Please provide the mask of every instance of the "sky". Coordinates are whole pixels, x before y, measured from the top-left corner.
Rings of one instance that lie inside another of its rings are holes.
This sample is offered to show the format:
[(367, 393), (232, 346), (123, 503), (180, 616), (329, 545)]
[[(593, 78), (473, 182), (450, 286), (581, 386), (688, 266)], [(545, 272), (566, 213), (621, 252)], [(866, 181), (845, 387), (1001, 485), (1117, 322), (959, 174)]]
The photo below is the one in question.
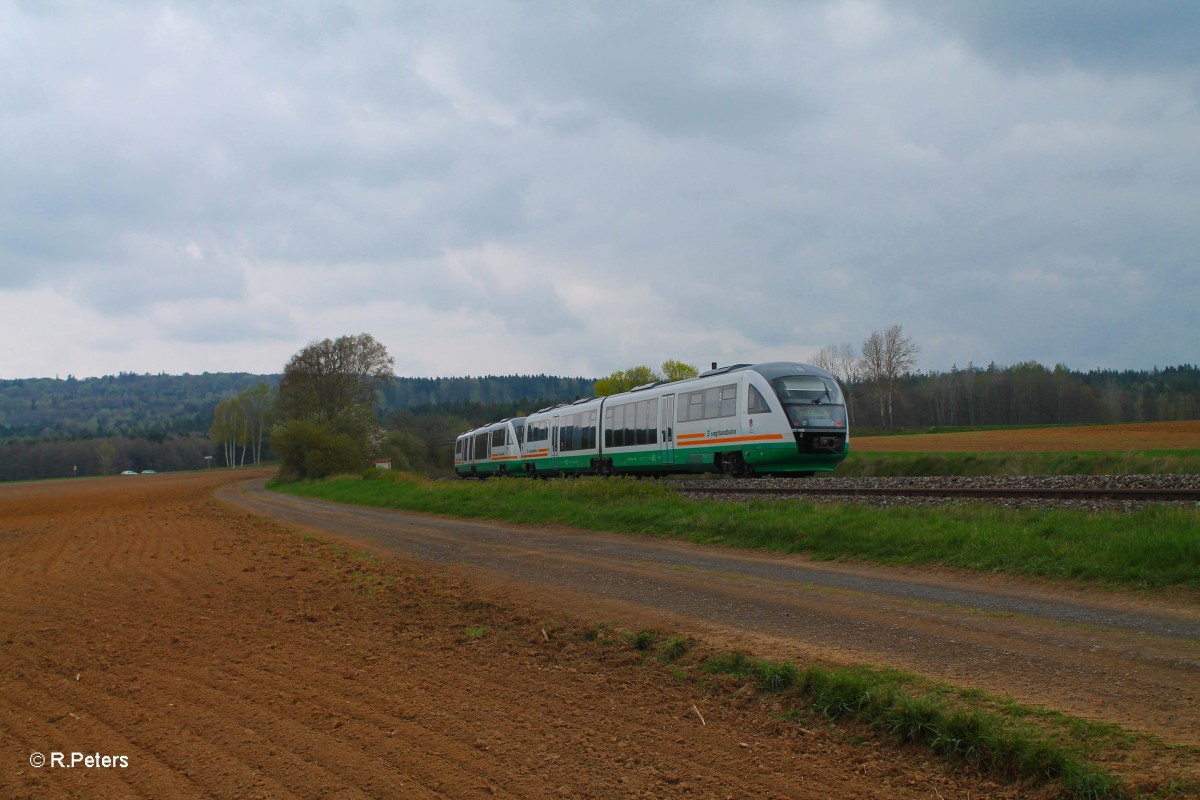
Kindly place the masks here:
[(310, 341), (366, 332), (385, 344), (403, 376), (545, 374), (595, 377), (674, 358), (697, 365), (809, 359), (825, 345), (860, 344), (872, 332), (898, 323), (919, 347), (918, 371), (1030, 361), (1079, 368), (1146, 369), (1200, 361), (1200, 5), (1192, 0), (813, 0), (735, 0), (304, 1), (0, 0), (0, 378), (136, 373), (275, 372)]

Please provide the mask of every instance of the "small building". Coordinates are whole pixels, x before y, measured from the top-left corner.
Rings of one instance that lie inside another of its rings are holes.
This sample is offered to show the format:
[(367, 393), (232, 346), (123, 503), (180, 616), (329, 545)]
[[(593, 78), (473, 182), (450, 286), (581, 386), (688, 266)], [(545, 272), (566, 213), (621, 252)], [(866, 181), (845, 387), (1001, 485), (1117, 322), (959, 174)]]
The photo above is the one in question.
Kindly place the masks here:
[(371, 459), (375, 469), (388, 470), (392, 469), (392, 458), (382, 458), (380, 459)]

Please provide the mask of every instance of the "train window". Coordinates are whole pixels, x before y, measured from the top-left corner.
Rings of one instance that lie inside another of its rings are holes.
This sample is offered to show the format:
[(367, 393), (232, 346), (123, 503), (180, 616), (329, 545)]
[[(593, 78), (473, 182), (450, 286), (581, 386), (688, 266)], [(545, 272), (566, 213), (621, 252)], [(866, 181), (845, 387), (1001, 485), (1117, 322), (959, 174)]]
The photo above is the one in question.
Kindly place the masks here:
[(678, 422), (685, 422), (733, 416), (737, 414), (737, 384), (729, 384), (680, 395), (678, 417)]
[(835, 402), (825, 396), (830, 393), (827, 384), (819, 376), (789, 376), (777, 379), (774, 383), (781, 398), (785, 400), (807, 400), (820, 399)]
[(595, 448), (595, 434), (596, 412), (581, 412), (563, 416), (560, 421), (559, 446), (560, 451), (575, 451), (587, 448)]
[(765, 399), (759, 391), (754, 386), (750, 386), (748, 393), (748, 408), (747, 410), (749, 414), (770, 413), (770, 408)]
[(719, 398), (718, 417), (724, 417), (734, 416), (736, 413), (736, 384), (725, 385), (719, 388)]
[(594, 411), (586, 413), (586, 423), (583, 429), (583, 448), (589, 450), (597, 448), (597, 427), (598, 413)]
[[(606, 447), (625, 447), (658, 443), (658, 398), (606, 408), (604, 422), (604, 441)], [(595, 424), (595, 412), (590, 413), (591, 426)]]
[(637, 404), (637, 444), (644, 445), (653, 445), (658, 439), (659, 417), (659, 404), (658, 399), (648, 399)]
[(501, 428), (492, 432), (491, 439), (491, 445), (493, 449), (503, 448), (507, 443), (507, 428)]
[(488, 433), (479, 433), (474, 438), (474, 448), (475, 458), (479, 459), (486, 458), (488, 451)]

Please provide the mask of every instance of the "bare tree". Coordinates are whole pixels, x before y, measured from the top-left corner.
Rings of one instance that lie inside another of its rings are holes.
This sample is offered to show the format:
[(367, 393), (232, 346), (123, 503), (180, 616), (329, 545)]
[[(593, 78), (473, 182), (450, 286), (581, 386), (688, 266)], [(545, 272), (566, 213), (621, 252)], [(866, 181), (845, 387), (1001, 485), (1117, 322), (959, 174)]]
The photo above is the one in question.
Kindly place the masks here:
[(828, 345), (813, 355), (811, 363), (826, 370), (832, 374), (842, 386), (846, 400), (848, 416), (853, 423), (851, 403), (854, 389), (860, 378), (860, 364), (852, 345), (848, 343), (837, 345)]
[(893, 400), (896, 382), (911, 371), (920, 348), (911, 338), (904, 335), (902, 324), (893, 324), (882, 333), (874, 330), (863, 343), (860, 365), (864, 380), (872, 384), (878, 401), (881, 425), (892, 428), (894, 422)]
[(885, 380), (884, 380), (886, 360), (884, 350), (884, 342), (883, 335), (877, 331), (873, 331), (862, 344), (862, 353), (859, 363), (859, 368), (864, 381), (868, 385), (878, 401), (880, 426), (886, 424)]

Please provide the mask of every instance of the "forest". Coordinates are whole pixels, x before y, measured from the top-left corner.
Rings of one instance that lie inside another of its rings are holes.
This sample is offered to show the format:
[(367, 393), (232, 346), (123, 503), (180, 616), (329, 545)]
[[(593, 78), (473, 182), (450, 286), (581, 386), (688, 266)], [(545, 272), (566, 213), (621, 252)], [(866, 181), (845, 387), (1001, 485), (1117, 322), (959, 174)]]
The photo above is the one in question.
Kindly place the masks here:
[[(0, 481), (107, 474), (147, 470), (164, 471), (225, 466), (229, 455), (209, 437), (218, 404), (263, 383), (276, 386), (280, 376), (242, 373), (206, 373), (202, 375), (141, 375), (127, 373), (97, 378), (43, 378), (0, 381)], [(1200, 418), (1200, 366), (1184, 365), (1143, 370), (1081, 372), (1029, 362), (1011, 366), (967, 367), (938, 372), (908, 374), (891, 383), (853, 378), (846, 385), (854, 434), (953, 427), (1167, 421)], [(375, 413), (389, 434), (382, 450), (400, 465), (426, 470), (446, 466), (455, 433), (468, 427), (592, 394), (594, 380), (539, 375), (390, 379), (378, 394)]]
[(1044, 425), (1168, 421), (1200, 418), (1200, 368), (1191, 364), (1146, 371), (1095, 370), (1077, 373), (1060, 364), (1051, 369), (1031, 361), (1007, 367), (968, 367), (949, 371), (905, 375), (896, 383), (892, 424), (885, 425), (885, 386), (879, 382), (857, 381), (847, 387), (851, 405), (851, 420), (861, 432), (867, 429), (1018, 425)]

